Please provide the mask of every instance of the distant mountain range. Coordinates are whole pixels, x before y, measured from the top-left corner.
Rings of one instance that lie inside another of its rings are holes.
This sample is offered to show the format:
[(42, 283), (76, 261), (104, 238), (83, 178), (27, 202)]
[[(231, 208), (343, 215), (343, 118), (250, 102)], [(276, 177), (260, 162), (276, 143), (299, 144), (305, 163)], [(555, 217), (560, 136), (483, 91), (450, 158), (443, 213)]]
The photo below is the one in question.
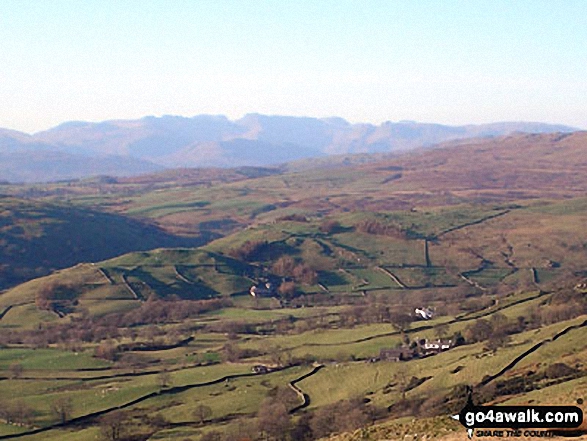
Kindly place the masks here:
[(49, 130), (30, 135), (12, 130), (0, 129), (0, 181), (17, 182), (33, 182), (72, 179), (98, 175), (127, 176), (159, 171), (165, 168), (264, 166), (311, 158), (324, 158), (330, 155), (366, 153), (389, 153), (409, 150), (458, 139), (501, 136), (516, 132), (535, 133), (572, 132), (578, 130), (572, 127), (540, 123), (508, 122), (478, 125), (450, 126), (406, 121), (377, 125), (362, 123), (353, 125), (341, 118), (317, 118), (250, 114), (234, 122), (223, 116), (202, 115), (189, 118), (176, 116), (148, 117), (137, 120), (115, 120), (98, 123), (82, 122), (67, 122)]

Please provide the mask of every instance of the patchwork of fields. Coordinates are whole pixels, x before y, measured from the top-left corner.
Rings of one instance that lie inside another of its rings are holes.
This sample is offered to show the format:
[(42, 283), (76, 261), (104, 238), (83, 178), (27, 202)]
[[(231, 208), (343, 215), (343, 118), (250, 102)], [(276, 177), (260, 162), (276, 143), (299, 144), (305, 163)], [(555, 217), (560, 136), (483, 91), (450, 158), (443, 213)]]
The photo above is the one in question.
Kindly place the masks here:
[[(447, 416), (463, 407), (469, 385), (478, 403), (574, 404), (586, 397), (587, 381), (585, 327), (587, 323), (585, 171), (578, 156), (572, 165), (563, 154), (570, 152), (569, 139), (541, 141), (527, 147), (538, 156), (521, 157), (510, 144), (527, 138), (513, 137), (490, 149), (481, 142), (345, 168), (288, 172), (283, 169), (199, 170), (135, 178), (2, 187), (0, 222), (0, 282), (5, 290), (0, 293), (0, 439), (43, 440), (161, 440), (316, 439), (343, 432), (341, 440), (397, 438), (419, 429), (437, 438), (461, 431)], [(450, 349), (433, 354), (423, 348), (433, 341), (450, 341)], [(542, 159), (546, 154), (559, 171), (550, 173)], [(415, 314), (416, 307), (431, 311), (429, 321)], [(560, 150), (548, 151), (547, 143), (557, 143)]]

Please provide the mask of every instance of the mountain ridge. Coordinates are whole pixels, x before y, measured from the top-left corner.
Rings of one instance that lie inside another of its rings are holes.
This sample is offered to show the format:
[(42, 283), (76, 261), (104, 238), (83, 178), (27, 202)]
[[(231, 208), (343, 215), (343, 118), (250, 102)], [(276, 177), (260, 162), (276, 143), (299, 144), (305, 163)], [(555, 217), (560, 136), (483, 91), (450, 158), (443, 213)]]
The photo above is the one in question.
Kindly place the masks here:
[[(393, 122), (388, 121), (378, 125), (367, 123), (351, 123), (339, 117), (322, 118), (270, 115), (252, 113), (233, 121), (222, 115), (199, 115), (188, 117), (167, 115), (160, 117), (148, 116), (135, 120), (113, 120), (98, 122), (71, 121), (31, 135), (7, 129), (0, 129), (0, 180), (31, 182), (80, 178), (102, 174), (117, 176), (131, 176), (165, 168), (188, 167), (216, 167), (265, 166), (311, 158), (317, 158), (343, 154), (400, 152), (460, 139), (501, 136), (516, 132), (533, 133), (572, 132), (578, 130), (572, 127), (542, 123), (516, 122), (501, 122), (488, 124), (456, 126), (408, 121)], [(47, 153), (57, 153), (67, 158), (66, 164)], [(22, 164), (36, 164), (34, 173), (26, 168)], [(83, 167), (90, 161), (93, 167)]]

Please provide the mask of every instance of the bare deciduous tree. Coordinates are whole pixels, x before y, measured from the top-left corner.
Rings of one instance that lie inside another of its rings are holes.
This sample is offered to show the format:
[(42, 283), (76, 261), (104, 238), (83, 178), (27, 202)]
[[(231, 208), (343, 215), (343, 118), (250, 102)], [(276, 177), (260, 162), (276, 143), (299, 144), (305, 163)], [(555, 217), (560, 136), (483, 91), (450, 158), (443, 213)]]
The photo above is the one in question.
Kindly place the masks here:
[(126, 426), (126, 422), (127, 418), (125, 413), (121, 412), (113, 412), (103, 416), (100, 420), (100, 431), (102, 438), (108, 441), (118, 441), (124, 438), (124, 430)]
[(165, 370), (159, 373), (157, 377), (157, 381), (160, 388), (165, 388), (169, 387), (172, 383), (172, 379), (170, 373)]
[(71, 397), (59, 397), (51, 404), (51, 408), (52, 412), (56, 415), (59, 420), (62, 425), (69, 420), (71, 416), (73, 409), (73, 403)]
[(201, 404), (197, 406), (196, 407), (192, 413), (192, 414), (196, 420), (199, 424), (202, 424), (208, 419), (212, 416), (212, 409), (208, 406)]
[(268, 439), (277, 441), (286, 440), (291, 426), (291, 418), (285, 406), (272, 400), (266, 400), (261, 406), (258, 413), (258, 421), (259, 431), (265, 433)]

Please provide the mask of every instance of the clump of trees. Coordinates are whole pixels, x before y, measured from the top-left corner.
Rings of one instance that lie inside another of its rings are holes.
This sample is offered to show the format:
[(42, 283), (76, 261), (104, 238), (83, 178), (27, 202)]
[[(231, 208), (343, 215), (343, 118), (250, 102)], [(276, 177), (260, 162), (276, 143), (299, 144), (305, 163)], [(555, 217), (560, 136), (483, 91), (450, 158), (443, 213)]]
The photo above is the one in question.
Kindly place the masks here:
[(483, 318), (477, 319), (474, 323), (467, 326), (464, 331), (464, 336), (467, 342), (472, 343), (485, 341), (487, 349), (493, 351), (508, 344), (510, 340), (510, 335), (521, 332), (527, 327), (523, 316), (516, 320), (511, 320), (499, 312), (492, 315), (489, 320)]
[(583, 314), (587, 313), (587, 297), (571, 289), (562, 289), (552, 295), (550, 299), (542, 304), (530, 308), (527, 316), (520, 316), (515, 319), (510, 319), (499, 313), (492, 315), (490, 319), (480, 318), (465, 328), (464, 337), (468, 343), (486, 342), (486, 349), (493, 351), (509, 343), (511, 335), (535, 328), (571, 319)]
[(21, 400), (11, 403), (2, 403), (0, 406), (0, 419), (9, 424), (13, 424), (21, 426), (31, 426), (33, 422), (34, 411)]
[(125, 327), (144, 324), (177, 322), (212, 311), (232, 306), (232, 300), (225, 298), (221, 298), (201, 300), (178, 300), (177, 298), (161, 299), (150, 297), (146, 302), (142, 303), (140, 307), (118, 317), (120, 321), (116, 325)]
[(76, 291), (72, 284), (54, 281), (42, 285), (36, 292), (35, 301), (36, 306), (40, 309), (52, 311), (61, 311), (65, 312), (71, 309), (76, 303)]
[(293, 271), (296, 266), (296, 261), (290, 256), (282, 256), (273, 263), (271, 270), (274, 274), (284, 277), (292, 277)]
[(380, 235), (398, 238), (405, 238), (405, 233), (401, 229), (401, 228), (395, 225), (390, 225), (374, 219), (366, 219), (356, 224), (355, 227), (356, 231), (368, 234), (376, 235)]
[(330, 219), (328, 219), (323, 221), (319, 227), (319, 231), (326, 234), (333, 234), (339, 232), (341, 229), (341, 225), (338, 221)]
[(240, 246), (236, 248), (230, 250), (228, 253), (231, 257), (248, 262), (253, 261), (263, 260), (262, 257), (263, 254), (268, 251), (269, 245), (267, 241), (246, 241)]
[(306, 263), (300, 262), (288, 255), (281, 257), (275, 261), (270, 270), (275, 274), (284, 277), (292, 278), (299, 283), (311, 285), (317, 283), (318, 275), (316, 271), (308, 265)]
[(296, 293), (296, 286), (294, 282), (292, 281), (285, 281), (280, 284), (280, 285), (278, 289), (278, 292), (280, 296), (284, 299), (288, 299), (288, 300), (294, 297)]
[[(394, 328), (401, 332), (407, 330), (414, 319), (411, 315), (401, 310), (393, 309), (389, 304), (373, 301), (347, 307), (339, 313), (340, 326), (351, 327), (361, 324), (386, 323), (391, 323)], [(405, 306), (403, 310), (413, 310), (411, 306)]]
[(259, 351), (252, 349), (247, 349), (239, 347), (236, 343), (228, 342), (223, 346), (222, 351), (223, 359), (228, 362), (238, 362), (239, 360), (253, 357), (257, 357), (263, 354)]
[(107, 414), (100, 419), (100, 433), (103, 440), (108, 441), (120, 441), (126, 438), (127, 432), (128, 418), (127, 414), (121, 411), (113, 412)]
[(207, 324), (205, 328), (206, 332), (213, 332), (229, 334), (254, 334), (256, 330), (256, 326), (254, 324), (241, 320), (222, 320), (217, 322), (213, 322), (209, 324)]
[(276, 219), (278, 221), (290, 221), (295, 222), (305, 223), (309, 222), (306, 216), (299, 214), (295, 213), (289, 215), (283, 216)]
[(550, 324), (571, 319), (583, 314), (587, 313), (587, 296), (582, 293), (572, 289), (566, 288), (558, 291), (552, 296), (547, 306), (535, 312), (540, 318), (542, 324)]
[(282, 388), (278, 387), (269, 391), (267, 399), (261, 405), (257, 414), (257, 422), (259, 433), (263, 434), (267, 439), (278, 441), (288, 439), (288, 434), (291, 430), (293, 426), (291, 417), (289, 411), (299, 404), (299, 399), (294, 391), (289, 388)]
[(118, 360), (119, 354), (118, 349), (114, 343), (109, 340), (107, 340), (100, 343), (94, 350), (94, 355), (96, 358), (100, 358), (105, 360), (114, 361)]
[(306, 284), (308, 285), (312, 285), (316, 284), (318, 280), (318, 276), (317, 272), (307, 265), (305, 264), (298, 264), (294, 269), (292, 274), (294, 279), (300, 283)]
[(289, 439), (302, 440), (312, 440), (328, 436), (334, 433), (351, 431), (369, 424), (382, 415), (383, 411), (367, 405), (363, 399), (354, 399), (341, 401), (319, 409), (311, 413), (306, 413), (296, 420), (292, 419), (290, 411), (301, 404), (301, 399), (293, 389), (286, 387), (278, 387), (269, 391), (267, 399), (262, 403), (257, 415), (258, 432), (261, 439), (267, 439), (275, 441), (284, 441)]

